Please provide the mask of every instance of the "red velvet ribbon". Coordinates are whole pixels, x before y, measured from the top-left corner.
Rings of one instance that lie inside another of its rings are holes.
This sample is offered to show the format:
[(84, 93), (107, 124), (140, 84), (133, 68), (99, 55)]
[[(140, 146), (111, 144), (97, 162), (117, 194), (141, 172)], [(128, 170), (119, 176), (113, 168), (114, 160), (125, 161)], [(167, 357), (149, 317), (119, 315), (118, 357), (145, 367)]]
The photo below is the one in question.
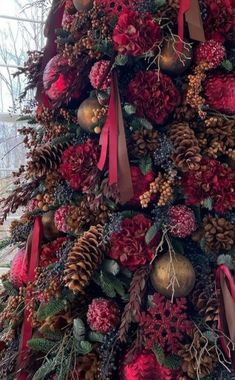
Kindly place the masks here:
[(177, 50), (181, 52), (183, 48), (184, 32), (184, 17), (186, 12), (190, 9), (191, 1), (192, 0), (180, 0), (179, 6), (178, 19), (178, 31), (179, 41), (177, 45)]
[(52, 58), (56, 55), (57, 51), (56, 36), (56, 29), (61, 28), (62, 22), (65, 6), (65, 1), (61, 2), (62, 1), (58, 2), (58, 0), (54, 0), (52, 4), (51, 10), (47, 19), (44, 30), (44, 34), (47, 38), (47, 42), (44, 51), (41, 68), (41, 77), (37, 86), (36, 96), (36, 100), (41, 104), (49, 108), (50, 106), (50, 101), (44, 90), (42, 78), (44, 70), (47, 64), (50, 60)]
[[(42, 234), (42, 223), (40, 217), (36, 217), (33, 228), (32, 237), (29, 237), (27, 244), (27, 249), (26, 254), (28, 255), (27, 260), (28, 258), (28, 271), (27, 282), (33, 282), (35, 278), (35, 270), (38, 266), (40, 254), (40, 249)], [(30, 291), (26, 296), (26, 306), (24, 314), (24, 318), (21, 335), (21, 341), (19, 350), (18, 363), (18, 368), (20, 368), (27, 358), (27, 342), (31, 339), (32, 335), (32, 328), (31, 324), (29, 320), (29, 312), (27, 308), (27, 305), (31, 299)], [(23, 372), (20, 372), (17, 379), (20, 380), (27, 380), (27, 373)]]
[(100, 137), (101, 153), (97, 166), (100, 170), (104, 169), (107, 157), (109, 154), (109, 184), (111, 185), (118, 184), (120, 195), (120, 202), (123, 204), (130, 200), (133, 196), (133, 192), (130, 169), (127, 150), (124, 126), (120, 98), (117, 81), (116, 73), (113, 70), (112, 74), (111, 87), (111, 92), (108, 110), (107, 118)]
[(220, 339), (223, 350), (226, 356), (231, 360), (233, 368), (235, 372), (235, 350), (232, 349), (232, 345), (226, 337), (228, 337), (231, 341), (235, 343), (235, 284), (231, 273), (228, 267), (224, 264), (219, 266), (216, 272), (216, 283), (219, 290), (219, 324), (219, 328), (224, 335)]

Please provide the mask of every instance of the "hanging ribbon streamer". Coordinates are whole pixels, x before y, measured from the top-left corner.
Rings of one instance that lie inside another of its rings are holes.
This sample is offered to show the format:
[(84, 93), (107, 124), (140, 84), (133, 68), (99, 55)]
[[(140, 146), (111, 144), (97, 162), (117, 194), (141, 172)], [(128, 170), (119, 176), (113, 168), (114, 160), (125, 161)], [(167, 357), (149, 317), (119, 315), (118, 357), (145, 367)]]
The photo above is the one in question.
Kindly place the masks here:
[[(235, 284), (233, 278), (229, 269), (226, 265), (220, 265), (216, 272), (216, 283), (219, 290), (219, 302), (220, 300), (219, 309), (219, 328), (222, 332), (224, 334), (221, 338), (221, 343), (223, 350), (227, 357), (231, 360), (234, 371), (235, 369), (235, 351), (232, 344), (229, 340), (235, 344)], [(227, 336), (229, 339), (226, 339)]]
[[(27, 278), (27, 282), (33, 282), (35, 278), (35, 269), (37, 268), (39, 261), (41, 240), (42, 236), (42, 223), (40, 217), (36, 217), (34, 224), (32, 235), (29, 238), (27, 244), (26, 255), (27, 265), (28, 263), (27, 270), (28, 274)], [(22, 328), (21, 337), (18, 360), (18, 368), (20, 368), (27, 358), (27, 342), (31, 339), (32, 335), (32, 328), (31, 324), (29, 320), (29, 311), (27, 305), (31, 299), (31, 295), (29, 292), (26, 296), (26, 301), (23, 324)], [(23, 372), (20, 372), (17, 379), (20, 380), (27, 380), (27, 373)]]
[(119, 188), (121, 204), (124, 204), (133, 197), (133, 189), (130, 168), (127, 149), (124, 124), (119, 93), (116, 73), (113, 70), (112, 74), (111, 87), (111, 92), (108, 111), (107, 118), (100, 137), (101, 153), (97, 167), (101, 170), (103, 170), (106, 162), (107, 157), (109, 154), (109, 184), (112, 185), (117, 184)]
[(198, 0), (180, 0), (180, 5), (178, 15), (178, 37), (179, 35), (178, 50), (181, 52), (183, 48), (184, 34), (184, 16), (188, 24), (189, 32), (191, 38), (198, 41), (205, 41), (205, 37), (202, 19), (201, 16), (200, 8)]
[(44, 32), (45, 37), (47, 37), (47, 42), (44, 51), (41, 67), (41, 77), (38, 83), (37, 87), (36, 96), (36, 100), (43, 105), (50, 108), (50, 101), (44, 90), (42, 78), (43, 72), (47, 64), (50, 60), (52, 58), (56, 55), (57, 51), (57, 47), (56, 40), (57, 36), (56, 33), (56, 29), (59, 29), (61, 27), (65, 6), (65, 2), (58, 2), (58, 0), (54, 0), (48, 17), (45, 25)]

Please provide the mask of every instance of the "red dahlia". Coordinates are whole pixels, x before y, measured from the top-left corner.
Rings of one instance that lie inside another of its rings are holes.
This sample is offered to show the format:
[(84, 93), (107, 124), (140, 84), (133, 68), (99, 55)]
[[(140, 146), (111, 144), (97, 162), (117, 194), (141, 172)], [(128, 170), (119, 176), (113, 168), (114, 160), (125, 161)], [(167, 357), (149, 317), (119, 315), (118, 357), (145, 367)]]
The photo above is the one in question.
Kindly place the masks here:
[(160, 125), (165, 123), (169, 115), (179, 103), (180, 97), (179, 93), (170, 77), (161, 73), (159, 74), (157, 70), (150, 71), (140, 71), (128, 85), (128, 101), (136, 106), (138, 114), (146, 118), (155, 123)]
[(141, 55), (150, 50), (153, 49), (155, 44), (160, 40), (161, 36), (161, 31), (160, 27), (152, 17), (149, 13), (140, 13), (134, 10), (126, 9), (119, 15), (118, 21), (114, 29), (113, 34), (113, 39), (114, 45), (117, 51), (122, 54), (126, 54), (136, 56)]
[(235, 74), (230, 74), (216, 74), (210, 77), (205, 84), (205, 94), (207, 102), (211, 108), (229, 114), (235, 114)]
[(87, 192), (93, 185), (96, 182), (98, 173), (97, 164), (99, 157), (99, 147), (89, 138), (85, 143), (75, 146), (71, 146), (64, 151), (62, 157), (62, 162), (60, 166), (60, 172), (65, 180), (67, 180), (72, 189)]
[(154, 248), (148, 246), (145, 241), (145, 237), (146, 233), (151, 226), (151, 221), (142, 214), (138, 214), (131, 218), (127, 218), (122, 221), (121, 227), (121, 231), (118, 233), (113, 233), (111, 237), (111, 247), (109, 252), (109, 256), (114, 259), (118, 261), (123, 267), (127, 267), (130, 271), (134, 271), (141, 266), (149, 262), (153, 259), (155, 251)]

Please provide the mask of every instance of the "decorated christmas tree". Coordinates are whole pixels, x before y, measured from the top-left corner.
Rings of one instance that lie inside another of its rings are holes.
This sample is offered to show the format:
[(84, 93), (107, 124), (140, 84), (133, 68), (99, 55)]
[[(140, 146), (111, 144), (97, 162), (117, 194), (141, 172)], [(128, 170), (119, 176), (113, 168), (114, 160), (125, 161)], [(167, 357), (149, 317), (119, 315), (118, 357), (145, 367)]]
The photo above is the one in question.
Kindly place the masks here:
[(234, 379), (235, 359), (235, 264), (235, 170), (235, 72), (235, 21), (232, 0), (65, 0), (54, 0), (45, 27), (46, 45), (42, 52), (30, 52), (28, 60), (18, 74), (26, 74), (28, 81), (26, 90), (36, 88), (34, 106), (21, 117), (25, 124), (20, 130), (27, 150), (27, 163), (15, 174), (14, 190), (2, 202), (2, 222), (20, 207), (24, 209), (22, 216), (11, 224), (11, 237), (1, 242), (1, 248), (8, 244), (19, 248), (8, 273), (2, 277), (0, 324), (0, 380), (7, 380), (96, 380), (163, 380)]

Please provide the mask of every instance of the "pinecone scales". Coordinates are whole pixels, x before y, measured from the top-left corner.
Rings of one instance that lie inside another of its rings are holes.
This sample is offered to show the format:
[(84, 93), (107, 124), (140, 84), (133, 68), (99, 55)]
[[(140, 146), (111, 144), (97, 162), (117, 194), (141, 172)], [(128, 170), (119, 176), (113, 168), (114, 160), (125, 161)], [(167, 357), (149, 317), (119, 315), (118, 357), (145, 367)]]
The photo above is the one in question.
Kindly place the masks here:
[(30, 177), (41, 177), (45, 175), (49, 170), (53, 171), (57, 169), (61, 161), (61, 157), (63, 152), (67, 145), (63, 144), (59, 144), (55, 146), (51, 146), (50, 144), (46, 144), (41, 147), (37, 148), (32, 154), (31, 156), (31, 160), (28, 164), (28, 172)]
[(219, 306), (217, 294), (214, 286), (214, 289), (209, 289), (212, 291), (209, 293), (207, 288), (200, 288), (196, 289), (193, 293), (193, 298), (192, 300), (195, 307), (204, 320), (208, 325), (212, 326), (215, 324), (217, 327), (217, 324), (219, 316)]
[(78, 293), (82, 292), (84, 288), (88, 285), (94, 272), (100, 264), (103, 258), (104, 246), (101, 242), (102, 240), (103, 228), (100, 224), (96, 226), (93, 226), (79, 238), (73, 247), (68, 256), (64, 272), (64, 280), (65, 286), (72, 290), (74, 293)]
[(137, 158), (141, 158), (147, 155), (148, 154), (153, 154), (154, 152), (157, 148), (159, 144), (158, 138), (159, 136), (157, 131), (153, 129), (150, 129), (142, 128), (137, 130), (132, 134), (130, 143), (129, 150), (132, 154), (133, 157)]
[(218, 254), (222, 251), (230, 251), (235, 243), (235, 226), (224, 218), (214, 217), (211, 215), (209, 215), (204, 218), (203, 223), (203, 237), (205, 241), (205, 245), (206, 251), (211, 253)]
[(199, 164), (202, 158), (201, 153), (200, 155), (200, 150), (197, 139), (193, 131), (189, 126), (188, 123), (173, 123), (170, 129), (170, 139), (172, 143), (174, 148), (174, 152), (172, 158), (176, 166), (183, 171), (193, 170), (197, 170), (199, 168)]

